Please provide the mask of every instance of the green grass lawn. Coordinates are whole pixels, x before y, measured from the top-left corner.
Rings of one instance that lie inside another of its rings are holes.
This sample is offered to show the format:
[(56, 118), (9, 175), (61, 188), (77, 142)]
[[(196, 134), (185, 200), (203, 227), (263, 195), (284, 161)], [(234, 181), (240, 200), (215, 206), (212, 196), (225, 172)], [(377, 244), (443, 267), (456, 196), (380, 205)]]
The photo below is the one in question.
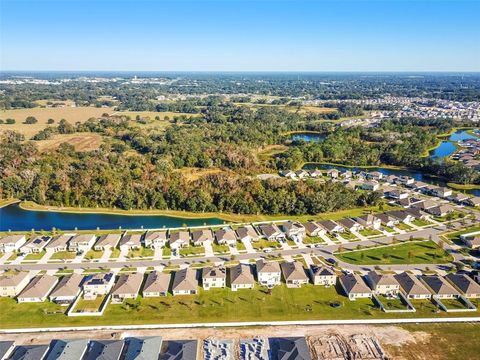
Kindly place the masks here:
[(460, 300), (456, 298), (452, 298), (454, 299), (440, 299), (441, 303), (448, 309), (465, 309), (466, 307), (464, 303)]
[(468, 227), (459, 231), (448, 233), (446, 237), (450, 240), (458, 243), (460, 240), (460, 235), (461, 235), (473, 232), (480, 231), (480, 226), (471, 226), (469, 227)]
[(400, 223), (396, 225), (397, 228), (401, 230), (405, 230), (408, 231), (412, 229), (412, 227), (404, 223), (400, 222)]
[(75, 252), (65, 251), (61, 251), (57, 252), (52, 255), (49, 260), (68, 260), (73, 259), (76, 257), (76, 253)]
[(304, 244), (313, 244), (322, 243), (325, 241), (322, 238), (318, 237), (308, 237), (308, 236), (304, 238), (303, 241)]
[(423, 226), (431, 225), (432, 223), (428, 221), (420, 219), (417, 219), (411, 222), (413, 223), (411, 224), (422, 227)]
[[(117, 305), (109, 304), (103, 316), (95, 318), (88, 317), (70, 318), (63, 314), (50, 315), (46, 313), (61, 310), (61, 307), (50, 303), (17, 304), (14, 299), (0, 298), (0, 327), (5, 328), (92, 325), (103, 325), (208, 322), (229, 321), (305, 320), (322, 319), (361, 319), (392, 318), (391, 314), (384, 313), (369, 299), (359, 299), (351, 302), (334, 287), (326, 288), (321, 286), (307, 285), (297, 289), (289, 289), (283, 285), (273, 288), (270, 295), (264, 290), (258, 287), (252, 290), (241, 290), (233, 293), (229, 288), (206, 291), (200, 289), (198, 295), (176, 296), (127, 300), (131, 304), (139, 304), (127, 308)], [(434, 313), (430, 307), (413, 313), (395, 314), (396, 318), (464, 316), (462, 314)], [(480, 316), (480, 312), (476, 311), (465, 316)], [(330, 305), (337, 301), (341, 306), (335, 309)], [(82, 308), (96, 306), (88, 303), (80, 305)]]
[(73, 312), (82, 312), (89, 311), (94, 312), (98, 311), (105, 298), (105, 296), (96, 296), (98, 297), (94, 300), (87, 300), (83, 299), (83, 298), (79, 300), (74, 309)]
[(37, 260), (37, 261), (43, 258), (43, 257), (46, 253), (46, 251), (42, 251), (38, 253), (32, 253), (25, 256), (24, 260)]
[(87, 252), (85, 256), (85, 259), (89, 260), (100, 259), (102, 256), (104, 252), (102, 251), (96, 251), (92, 249)]
[(264, 239), (260, 239), (260, 240), (251, 243), (254, 249), (261, 250), (265, 248), (280, 248), (281, 246), (278, 242), (274, 241), (269, 241)]
[(420, 242), (413, 242), (363, 250), (352, 252), (344, 252), (336, 254), (336, 258), (349, 263), (362, 265), (391, 264), (435, 264), (450, 263), (453, 259), (453, 257), (440, 248), (432, 241), (424, 241)]
[(130, 250), (129, 251), (127, 256), (130, 258), (138, 258), (143, 257), (141, 258), (149, 257), (153, 257), (154, 255), (154, 250), (150, 248), (141, 247), (140, 249), (136, 249)]
[(215, 253), (223, 253), (223, 254), (231, 252), (229, 250), (229, 246), (227, 245), (219, 245), (215, 243), (212, 246)]
[(244, 242), (238, 241), (236, 243), (236, 247), (238, 251), (246, 251), (246, 248), (244, 244), (242, 243)]
[(342, 233), (341, 232), (340, 236), (345, 239), (348, 240), (357, 240), (358, 238), (350, 232), (348, 231), (346, 231)]
[(6, 261), (13, 261), (17, 259), (18, 256), (19, 258), (20, 254), (21, 253), (15, 252), (13, 253), (12, 253)]
[(394, 233), (395, 231), (395, 230), (389, 227), (386, 226), (382, 228), (384, 229), (384, 230), (390, 233)]
[(365, 228), (361, 230), (360, 229), (359, 233), (364, 236), (368, 237), (369, 236), (381, 235), (383, 233), (380, 231), (375, 229)]
[(188, 247), (182, 248), (181, 247), (179, 252), (181, 256), (196, 256), (205, 254), (205, 248), (202, 246), (190, 246)]
[(386, 309), (389, 310), (405, 310), (409, 308), (406, 305), (399, 297), (395, 298), (388, 298), (382, 295), (378, 295), (377, 297), (381, 302)]
[(162, 257), (169, 258), (170, 258), (171, 254), (171, 248), (167, 246), (165, 246), (164, 248), (163, 246), (162, 253)]
[(119, 257), (120, 255), (120, 250), (118, 248), (114, 248), (114, 250), (113, 248), (110, 256), (110, 259), (115, 259)]

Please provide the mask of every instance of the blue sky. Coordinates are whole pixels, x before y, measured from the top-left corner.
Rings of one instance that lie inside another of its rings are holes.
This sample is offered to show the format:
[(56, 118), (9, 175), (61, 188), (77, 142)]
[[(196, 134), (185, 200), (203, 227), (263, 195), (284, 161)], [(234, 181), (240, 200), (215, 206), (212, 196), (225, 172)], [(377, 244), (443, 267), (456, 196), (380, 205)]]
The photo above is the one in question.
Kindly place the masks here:
[(209, 71), (480, 71), (480, 1), (417, 1), (411, 0), (357, 1), (313, 1), (262, 0), (256, 1), (192, 1), (92, 1), (46, 1), (0, 0), (0, 69), (5, 70), (62, 70)]

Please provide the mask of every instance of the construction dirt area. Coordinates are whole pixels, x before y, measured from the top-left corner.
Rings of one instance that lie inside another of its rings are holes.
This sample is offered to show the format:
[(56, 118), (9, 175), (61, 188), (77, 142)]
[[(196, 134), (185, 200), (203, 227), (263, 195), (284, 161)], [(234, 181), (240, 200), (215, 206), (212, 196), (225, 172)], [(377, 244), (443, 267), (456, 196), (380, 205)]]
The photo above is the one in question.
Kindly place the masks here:
[[(313, 359), (392, 359), (384, 349), (392, 346), (399, 347), (416, 342), (419, 335), (423, 338), (429, 335), (418, 332), (411, 332), (395, 326), (342, 325), (344, 326), (282, 326), (260, 327), (230, 328), (199, 328), (185, 329), (181, 328), (142, 330), (114, 331), (110, 330), (30, 333), (0, 334), (0, 340), (15, 340), (16, 345), (47, 344), (54, 339), (75, 339), (79, 338), (98, 339), (121, 339), (133, 336), (161, 336), (164, 341), (194, 339), (199, 340), (199, 346), (198, 359), (205, 359), (205, 351), (210, 351), (206, 344), (211, 343), (213, 339), (233, 345), (233, 351), (227, 348), (226, 352), (231, 355), (223, 358), (240, 358), (242, 340), (265, 339), (258, 344), (268, 344), (267, 338), (278, 337), (305, 337)], [(212, 352), (219, 351), (212, 348)], [(263, 350), (258, 348), (259, 354)]]

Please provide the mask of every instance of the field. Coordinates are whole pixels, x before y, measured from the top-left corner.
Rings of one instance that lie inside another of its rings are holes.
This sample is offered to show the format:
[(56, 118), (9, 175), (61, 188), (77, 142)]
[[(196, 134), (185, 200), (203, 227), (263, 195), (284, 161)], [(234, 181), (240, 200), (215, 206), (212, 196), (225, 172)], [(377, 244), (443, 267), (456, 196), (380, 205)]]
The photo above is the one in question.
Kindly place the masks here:
[[(50, 117), (55, 120), (54, 127), (61, 119), (65, 119), (73, 124), (77, 122), (84, 122), (92, 117), (98, 117), (105, 113), (112, 113), (114, 109), (110, 108), (82, 107), (48, 108), (39, 108), (4, 110), (0, 110), (0, 119), (12, 118), (16, 120), (16, 124), (9, 125), (5, 124), (0, 124), (0, 132), (8, 130), (14, 130), (24, 134), (27, 139), (31, 138), (34, 135), (47, 126), (47, 121)], [(35, 124), (22, 124), (27, 116), (33, 116), (39, 121)]]
[[(6, 298), (0, 299), (0, 327), (7, 328), (88, 325), (146, 324), (163, 323), (186, 323), (232, 321), (306, 320), (323, 319), (362, 319), (391, 318), (392, 314), (386, 314), (374, 305), (371, 299), (359, 299), (351, 302), (334, 287), (326, 288), (321, 286), (307, 285), (297, 289), (289, 289), (283, 285), (275, 287), (270, 293), (264, 289), (257, 287), (253, 290), (241, 290), (233, 293), (229, 288), (206, 291), (200, 289), (198, 295), (172, 296), (153, 298), (140, 298), (126, 301), (130, 306), (109, 304), (103, 316), (96, 318), (70, 318), (62, 314), (53, 314), (62, 308), (49, 302), (17, 304), (14, 299)], [(450, 315), (443, 312), (436, 314), (436, 307), (432, 304), (419, 310), (415, 313), (395, 314), (396, 318), (467, 316), (480, 316), (479, 311), (463, 315)], [(339, 307), (333, 308), (331, 303), (339, 303)]]
[(391, 264), (436, 264), (449, 263), (453, 261), (453, 257), (437, 246), (435, 242), (431, 241), (425, 241), (421, 242), (411, 242), (403, 244), (381, 247), (366, 250), (350, 252), (345, 252), (336, 254), (337, 258), (345, 262), (353, 264), (362, 265)]
[(77, 133), (73, 134), (59, 134), (54, 136), (50, 139), (46, 140), (36, 141), (36, 143), (40, 151), (46, 151), (50, 150), (57, 149), (61, 144), (66, 142), (75, 147), (76, 151), (90, 151), (95, 150), (99, 148), (102, 142), (102, 138), (100, 135), (93, 133)]

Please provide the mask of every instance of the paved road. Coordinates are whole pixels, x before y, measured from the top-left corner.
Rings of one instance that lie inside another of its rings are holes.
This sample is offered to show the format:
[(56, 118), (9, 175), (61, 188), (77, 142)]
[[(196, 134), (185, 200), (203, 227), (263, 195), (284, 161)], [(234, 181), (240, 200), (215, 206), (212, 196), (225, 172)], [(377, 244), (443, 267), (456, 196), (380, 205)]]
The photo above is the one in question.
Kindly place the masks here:
[[(235, 255), (235, 260), (246, 261), (251, 259), (268, 258), (268, 256), (290, 256), (306, 254), (316, 255), (325, 258), (335, 258), (333, 254), (340, 246), (346, 250), (355, 250), (358, 245), (367, 246), (375, 246), (391, 244), (394, 237), (398, 240), (407, 240), (411, 237), (418, 238), (430, 238), (437, 243), (441, 240), (439, 235), (447, 230), (447, 226), (443, 224), (437, 226), (423, 229), (403, 234), (382, 237), (354, 242), (338, 244), (326, 244), (319, 248), (299, 248), (273, 251), (267, 254), (259, 252), (246, 253)], [(209, 256), (190, 258), (180, 258), (168, 260), (137, 260), (133, 261), (121, 260), (114, 262), (67, 263), (27, 264), (16, 264), (0, 265), (0, 270), (13, 269), (31, 271), (29, 270), (78, 269), (105, 268), (114, 269), (129, 267), (173, 266), (171, 265), (187, 266), (195, 263), (222, 262), (231, 260), (231, 255), (226, 255), (222, 256)], [(340, 267), (346, 269), (364, 271), (372, 270), (376, 267), (387, 270), (424, 270), (427, 268), (434, 270), (445, 270), (446, 264), (400, 265), (360, 266), (338, 261)], [(465, 256), (460, 253), (448, 244), (444, 243), (444, 248), (451, 253), (456, 261), (466, 260)], [(459, 220), (451, 223), (449, 227), (452, 231), (464, 227)], [(480, 224), (480, 214), (476, 214), (475, 222)]]

